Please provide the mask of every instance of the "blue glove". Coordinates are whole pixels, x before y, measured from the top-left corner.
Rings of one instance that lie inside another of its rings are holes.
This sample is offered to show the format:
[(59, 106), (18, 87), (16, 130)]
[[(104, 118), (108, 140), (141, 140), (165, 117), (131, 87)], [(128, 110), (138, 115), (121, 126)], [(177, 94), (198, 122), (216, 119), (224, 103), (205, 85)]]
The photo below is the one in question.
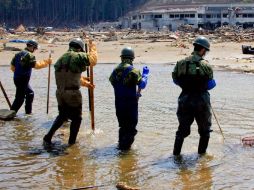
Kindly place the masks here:
[(213, 89), (216, 85), (216, 83), (214, 79), (212, 79), (208, 81), (207, 84), (207, 89), (209, 90)]
[(147, 77), (149, 73), (149, 68), (146, 66), (143, 67), (142, 77), (146, 75)]
[(141, 81), (138, 86), (140, 89), (145, 89), (145, 88), (147, 84), (149, 71), (149, 68), (146, 66), (143, 67), (142, 77)]

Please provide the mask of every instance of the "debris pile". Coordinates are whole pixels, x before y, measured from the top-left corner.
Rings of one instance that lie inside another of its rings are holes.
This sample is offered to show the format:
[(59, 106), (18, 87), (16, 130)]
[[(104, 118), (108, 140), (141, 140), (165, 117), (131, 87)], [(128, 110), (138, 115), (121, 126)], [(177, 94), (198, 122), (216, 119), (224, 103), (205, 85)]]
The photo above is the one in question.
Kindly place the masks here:
[(10, 41), (8, 40), (19, 39), (26, 40), (31, 38), (36, 40), (40, 43), (47, 44), (67, 44), (71, 39), (75, 37), (79, 37), (83, 38), (84, 31), (90, 37), (98, 41), (102, 41), (106, 42), (113, 41), (126, 40), (134, 42), (136, 40), (143, 40), (147, 41), (151, 43), (156, 42), (169, 42), (169, 46), (170, 45), (174, 47), (184, 48), (188, 48), (196, 37), (201, 34), (205, 36), (210, 39), (213, 43), (228, 42), (250, 42), (254, 41), (254, 28), (247, 29), (243, 29), (236, 26), (225, 26), (218, 28), (214, 31), (210, 31), (202, 29), (194, 29), (193, 26), (187, 25), (182, 25), (177, 32), (163, 31), (152, 32), (147, 31), (127, 29), (123, 30), (119, 30), (115, 28), (111, 28), (107, 30), (99, 31), (86, 30), (86, 28), (81, 28), (74, 30), (67, 30), (66, 28), (60, 29), (55, 29), (52, 27), (41, 27), (30, 29), (31, 27), (26, 28), (21, 24), (15, 29), (13, 35), (13, 30), (7, 30), (4, 28), (0, 28), (0, 42), (4, 44), (5, 43)]

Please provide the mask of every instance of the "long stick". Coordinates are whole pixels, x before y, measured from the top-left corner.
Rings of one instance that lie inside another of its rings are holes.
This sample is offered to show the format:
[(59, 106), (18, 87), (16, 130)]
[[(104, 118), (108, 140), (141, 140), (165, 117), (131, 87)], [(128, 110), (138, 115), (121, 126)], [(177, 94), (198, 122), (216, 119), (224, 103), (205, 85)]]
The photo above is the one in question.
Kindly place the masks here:
[[(50, 86), (50, 82), (51, 70), (51, 66), (49, 63), (48, 74), (48, 82), (47, 97), (47, 108), (46, 112), (48, 115), (49, 109), (49, 100)], [(50, 49), (49, 58), (51, 58), (52, 51)]]
[[(91, 128), (94, 132), (95, 128), (95, 124), (94, 109), (94, 90), (92, 89), (88, 89), (89, 106), (90, 115), (91, 123)], [(94, 84), (93, 75), (93, 66), (89, 66), (89, 68), (87, 70), (87, 77), (89, 77), (90, 81), (91, 86), (92, 85)], [(89, 53), (89, 51), (86, 43), (85, 45), (85, 49), (86, 53)]]
[(0, 86), (6, 100), (8, 104), (10, 109), (11, 109), (11, 104), (5, 90), (3, 86), (2, 85), (1, 80), (0, 82)]
[(221, 127), (218, 120), (216, 115), (212, 106), (211, 105), (211, 109), (214, 116), (217, 124), (220, 130), (222, 136), (225, 141), (225, 138)]
[[(92, 112), (91, 111), (91, 101), (90, 90), (88, 87), (88, 93), (89, 107), (89, 112)], [(90, 78), (90, 71), (88, 67), (87, 72), (87, 77)], [(85, 46), (85, 52), (88, 53), (88, 48), (86, 43)], [(90, 113), (90, 114), (91, 114), (92, 113)]]
[[(95, 130), (95, 123), (94, 108), (94, 91), (93, 87), (90, 91), (90, 96), (91, 112), (91, 126), (92, 130)], [(93, 77), (93, 66), (90, 66), (90, 84), (92, 85), (94, 84)]]

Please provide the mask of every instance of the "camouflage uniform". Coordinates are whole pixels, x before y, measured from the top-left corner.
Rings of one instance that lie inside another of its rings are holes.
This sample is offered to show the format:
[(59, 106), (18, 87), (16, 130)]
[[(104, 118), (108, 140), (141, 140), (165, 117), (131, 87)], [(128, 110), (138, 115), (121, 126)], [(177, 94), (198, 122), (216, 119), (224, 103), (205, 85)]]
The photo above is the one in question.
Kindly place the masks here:
[(76, 138), (79, 130), (82, 119), (82, 96), (80, 90), (80, 83), (81, 73), (86, 70), (86, 67), (90, 65), (87, 54), (83, 52), (76, 52), (72, 47), (66, 53), (59, 58), (55, 65), (55, 71), (56, 83), (57, 87), (56, 94), (58, 104), (59, 114), (53, 124), (48, 134), (44, 136), (44, 141), (51, 142), (51, 139), (57, 129), (61, 127), (63, 123), (67, 118), (71, 120), (70, 131), (69, 144), (73, 144), (76, 142)]
[(192, 55), (182, 60), (177, 62), (172, 75), (173, 80), (183, 89), (178, 99), (178, 105), (177, 116), (179, 121), (179, 125), (178, 129), (176, 133), (176, 139), (175, 144), (174, 151), (178, 149), (176, 144), (182, 144), (184, 138), (190, 134), (190, 128), (195, 118), (198, 126), (198, 131), (202, 140), (207, 140), (207, 145), (210, 135), (211, 129), (211, 113), (210, 96), (207, 85), (209, 80), (213, 80), (213, 70), (203, 58), (199, 56), (197, 52), (193, 51)]
[(36, 64), (36, 60), (34, 55), (25, 48), (26, 49), (16, 54), (13, 58), (11, 62), (11, 68), (15, 68), (14, 73), (14, 83), (16, 87), (16, 92), (15, 99), (10, 109), (16, 111), (14, 112), (18, 112), (18, 111), (24, 102), (25, 99), (25, 110), (28, 115), (32, 112), (32, 104), (34, 97), (34, 92), (31, 87), (29, 83), (32, 71), (32, 68), (34, 68)]
[(140, 71), (135, 69), (132, 65), (132, 61), (126, 59), (114, 69), (109, 79), (111, 83), (114, 88), (115, 97), (115, 101), (116, 115), (118, 120), (119, 126), (119, 149), (129, 149), (134, 141), (134, 138), (137, 133), (136, 126), (138, 122), (138, 105), (137, 90), (137, 86), (141, 81), (142, 77)]

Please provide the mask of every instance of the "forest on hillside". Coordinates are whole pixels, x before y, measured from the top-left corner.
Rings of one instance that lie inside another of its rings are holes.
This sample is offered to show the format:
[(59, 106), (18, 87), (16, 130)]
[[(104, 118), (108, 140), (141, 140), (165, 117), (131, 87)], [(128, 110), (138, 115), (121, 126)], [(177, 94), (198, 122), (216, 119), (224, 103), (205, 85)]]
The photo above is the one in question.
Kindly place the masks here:
[(120, 17), (124, 16), (130, 11), (141, 8), (151, 7), (160, 5), (179, 4), (208, 3), (216, 3), (253, 2), (254, 0), (0, 0), (0, 26), (4, 24), (4, 23), (8, 26), (16, 26), (20, 24), (23, 24), (27, 26), (40, 26), (71, 27), (79, 25), (84, 25), (96, 23), (98, 22), (115, 21)]
[(125, 15), (128, 11), (132, 10), (146, 2), (148, 0), (0, 0), (0, 25), (4, 23), (10, 26), (13, 26), (21, 24), (27, 25), (42, 26), (56, 26), (61, 27), (61, 26), (84, 25), (95, 23), (101, 21), (115, 21), (120, 17)]

